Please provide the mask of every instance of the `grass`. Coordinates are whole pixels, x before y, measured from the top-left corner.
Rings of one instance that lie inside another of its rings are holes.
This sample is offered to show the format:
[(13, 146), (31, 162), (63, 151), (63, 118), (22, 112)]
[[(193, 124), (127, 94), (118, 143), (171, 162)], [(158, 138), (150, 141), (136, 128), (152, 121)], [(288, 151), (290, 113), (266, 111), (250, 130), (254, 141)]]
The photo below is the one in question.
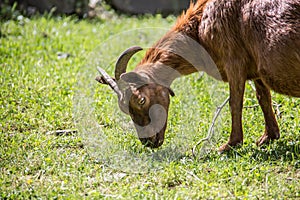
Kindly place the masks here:
[[(54, 17), (42, 16), (29, 19), (22, 17), (13, 20), (1, 22), (0, 51), (0, 171), (0, 199), (27, 199), (31, 198), (52, 199), (76, 199), (80, 198), (95, 199), (103, 198), (116, 199), (292, 199), (300, 198), (300, 123), (300, 100), (273, 93), (273, 100), (282, 105), (279, 109), (282, 113), (278, 120), (281, 130), (281, 139), (263, 148), (256, 147), (255, 142), (264, 130), (262, 111), (257, 107), (244, 109), (243, 117), (245, 137), (244, 145), (220, 156), (215, 150), (228, 139), (230, 128), (230, 113), (227, 105), (218, 121), (213, 141), (203, 144), (206, 151), (201, 153), (200, 147), (196, 158), (192, 157), (191, 150), (198, 140), (205, 137), (216, 107), (228, 96), (228, 88), (226, 84), (217, 82), (205, 75), (201, 78), (196, 74), (176, 80), (172, 86), (176, 94), (172, 99), (166, 137), (164, 145), (156, 150), (145, 148), (140, 144), (129, 118), (119, 111), (116, 97), (108, 87), (98, 85), (94, 80), (97, 65), (104, 67), (108, 72), (113, 73), (113, 64), (120, 52), (132, 45), (150, 46), (175, 22), (175, 17), (162, 18), (158, 15), (154, 17), (121, 17), (113, 16), (106, 20), (92, 21), (79, 20), (71, 17)], [(257, 104), (254, 93), (248, 84), (244, 104), (250, 106)], [(58, 136), (52, 131), (76, 129), (78, 133)], [(141, 51), (131, 63), (132, 67), (144, 55)]]

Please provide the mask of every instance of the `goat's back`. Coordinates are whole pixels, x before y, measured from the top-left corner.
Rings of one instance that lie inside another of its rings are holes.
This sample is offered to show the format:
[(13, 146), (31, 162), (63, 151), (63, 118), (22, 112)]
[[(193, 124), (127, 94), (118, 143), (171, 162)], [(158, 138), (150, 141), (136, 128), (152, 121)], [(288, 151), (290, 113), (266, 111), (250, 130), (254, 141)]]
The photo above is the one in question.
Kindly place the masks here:
[[(199, 36), (204, 45), (212, 56), (221, 72), (225, 71), (226, 74), (235, 74), (226, 72), (236, 70), (237, 67), (244, 67), (247, 72), (248, 79), (261, 78), (270, 88), (279, 93), (300, 97), (300, 0), (242, 0), (238, 1), (234, 0), (222, 1), (213, 0), (208, 2), (203, 12), (203, 16), (199, 28)], [(224, 77), (225, 81), (229, 77)]]
[(258, 72), (261, 77), (274, 91), (288, 95), (300, 97), (300, 0), (271, 0), (267, 1), (253, 1), (257, 2), (253, 8), (254, 12), (251, 18), (249, 19), (253, 34), (253, 43), (255, 43), (255, 49), (252, 50), (257, 58), (257, 62)]

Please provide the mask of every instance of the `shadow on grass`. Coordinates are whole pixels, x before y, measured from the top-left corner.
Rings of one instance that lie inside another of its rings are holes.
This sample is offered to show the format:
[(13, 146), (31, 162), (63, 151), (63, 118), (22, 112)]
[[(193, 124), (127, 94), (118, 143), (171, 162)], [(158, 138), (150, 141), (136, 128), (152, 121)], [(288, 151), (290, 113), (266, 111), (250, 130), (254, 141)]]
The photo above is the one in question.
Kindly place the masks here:
[(226, 157), (233, 159), (237, 159), (238, 157), (242, 157), (248, 159), (250, 159), (256, 162), (282, 162), (293, 163), (294, 167), (298, 169), (299, 167), (300, 169), (300, 139), (296, 137), (294, 141), (289, 141), (282, 139), (273, 142), (268, 145), (267, 145), (260, 147), (253, 145), (244, 146), (239, 148), (235, 148), (230, 151), (225, 153)]
[(286, 162), (298, 160), (300, 159), (300, 140), (290, 141), (279, 140), (267, 146), (256, 148), (253, 149), (253, 152), (251, 157), (256, 160), (269, 161), (275, 161), (280, 160)]
[(219, 154), (216, 150), (212, 149), (206, 154), (202, 155), (202, 158), (198, 153), (194, 159), (198, 162), (210, 162), (214, 160), (218, 160), (221, 161), (226, 160), (230, 160), (234, 162), (238, 162), (242, 159), (243, 160), (247, 160), (252, 161), (258, 163), (264, 163), (266, 162), (276, 164), (284, 163), (288, 163), (292, 167), (296, 169), (300, 169), (300, 134), (296, 134), (284, 137), (283, 137), (278, 140), (274, 141), (267, 145), (258, 148), (255, 144), (245, 144), (242, 146), (232, 148), (230, 151)]
[(185, 157), (189, 157), (188, 152), (187, 154), (187, 149), (184, 149), (184, 147), (178, 146), (168, 146), (168, 147), (157, 151), (153, 151), (151, 154), (153, 161), (162, 162), (169, 162), (178, 161), (183, 158)]

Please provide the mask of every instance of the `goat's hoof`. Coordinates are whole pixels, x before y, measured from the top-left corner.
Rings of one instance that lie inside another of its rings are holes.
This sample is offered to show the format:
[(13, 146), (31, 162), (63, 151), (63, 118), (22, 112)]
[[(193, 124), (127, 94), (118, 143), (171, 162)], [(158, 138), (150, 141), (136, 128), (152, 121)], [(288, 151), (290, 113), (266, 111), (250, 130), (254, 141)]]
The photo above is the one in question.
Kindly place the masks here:
[(269, 144), (272, 140), (278, 139), (280, 138), (280, 134), (279, 133), (277, 134), (273, 134), (275, 135), (271, 136), (265, 133), (266, 134), (262, 135), (256, 143), (257, 146), (261, 146), (265, 144)]
[(220, 148), (219, 146), (218, 152), (220, 153), (223, 153), (229, 151), (232, 147), (227, 143), (223, 144)]
[(219, 153), (223, 153), (228, 151), (235, 147), (237, 147), (242, 146), (242, 142), (240, 142), (233, 144), (227, 143), (223, 144), (218, 150)]

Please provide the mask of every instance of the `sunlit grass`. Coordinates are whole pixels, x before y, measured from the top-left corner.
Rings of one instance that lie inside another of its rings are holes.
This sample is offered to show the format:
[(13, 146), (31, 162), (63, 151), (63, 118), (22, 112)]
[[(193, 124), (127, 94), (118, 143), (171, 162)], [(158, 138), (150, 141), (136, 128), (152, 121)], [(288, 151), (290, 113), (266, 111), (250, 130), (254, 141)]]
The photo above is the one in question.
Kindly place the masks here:
[[(228, 95), (228, 88), (226, 84), (217, 82), (205, 75), (201, 78), (196, 74), (176, 80), (172, 86), (176, 94), (172, 99), (165, 144), (157, 150), (146, 149), (140, 144), (129, 118), (119, 111), (115, 94), (107, 87), (98, 85), (93, 79), (97, 75), (96, 66), (100, 65), (112, 74), (114, 61), (121, 51), (132, 45), (151, 46), (174, 22), (176, 18), (146, 17), (116, 17), (102, 21), (85, 21), (66, 17), (46, 17), (24, 18), (14, 21), (1, 22), (0, 59), (0, 198), (22, 199), (35, 198), (107, 198), (142, 199), (222, 199), (226, 198), (267, 199), (287, 199), (300, 197), (300, 164), (299, 160), (300, 146), (299, 120), (300, 100), (273, 93), (273, 100), (280, 105), (278, 119), (281, 130), (281, 139), (263, 148), (256, 147), (255, 142), (264, 131), (263, 116), (259, 107), (244, 109), (243, 119), (245, 139), (243, 146), (220, 156), (216, 151), (217, 147), (227, 140), (230, 130), (230, 115), (228, 107), (223, 110), (218, 122), (212, 144), (204, 143), (209, 151), (200, 159), (195, 159), (191, 153), (192, 147), (202, 138), (206, 136), (215, 109)], [(252, 106), (257, 104), (254, 91), (247, 85), (244, 106)], [(56, 136), (54, 130), (78, 129), (76, 134)], [(131, 63), (131, 69), (143, 55), (141, 51)]]

